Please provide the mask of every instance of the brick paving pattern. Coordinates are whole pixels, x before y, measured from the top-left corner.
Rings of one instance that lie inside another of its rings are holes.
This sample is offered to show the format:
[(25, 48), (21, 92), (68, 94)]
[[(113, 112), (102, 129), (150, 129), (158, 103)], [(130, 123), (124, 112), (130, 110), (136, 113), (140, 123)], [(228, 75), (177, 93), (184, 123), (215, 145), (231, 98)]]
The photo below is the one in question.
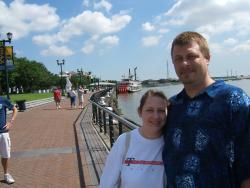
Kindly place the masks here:
[[(23, 112), (19, 112), (11, 131), (10, 134), (12, 145), (12, 156), (9, 165), (9, 171), (16, 181), (13, 185), (7, 185), (3, 180), (3, 170), (1, 166), (0, 170), (0, 187), (5, 188), (74, 188), (84, 187), (80, 173), (86, 170), (79, 168), (79, 160), (77, 156), (77, 145), (76, 140), (77, 136), (75, 130), (74, 124), (81, 113), (82, 109), (71, 109), (69, 99), (66, 98), (62, 103), (62, 109), (58, 110), (55, 109), (55, 104), (51, 103), (30, 109)], [(86, 102), (88, 96), (85, 95), (85, 104)]]

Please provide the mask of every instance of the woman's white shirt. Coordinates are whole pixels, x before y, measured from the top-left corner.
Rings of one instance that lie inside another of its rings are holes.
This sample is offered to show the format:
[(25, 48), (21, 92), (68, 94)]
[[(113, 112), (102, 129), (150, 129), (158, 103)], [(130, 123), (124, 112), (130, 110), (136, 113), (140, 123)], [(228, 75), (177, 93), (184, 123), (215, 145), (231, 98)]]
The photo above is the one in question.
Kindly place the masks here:
[[(146, 139), (139, 133), (139, 129), (136, 129), (130, 132), (131, 136), (129, 147), (126, 155), (124, 158), (125, 148), (126, 133), (119, 136), (117, 140), (114, 144), (107, 158), (101, 179), (100, 184), (100, 188), (118, 188), (117, 182), (121, 176), (121, 184), (120, 188), (133, 188), (137, 187), (144, 188), (164, 188), (164, 168), (162, 158), (162, 150), (164, 141), (162, 136), (156, 139)], [(125, 160), (123, 163), (123, 158)]]

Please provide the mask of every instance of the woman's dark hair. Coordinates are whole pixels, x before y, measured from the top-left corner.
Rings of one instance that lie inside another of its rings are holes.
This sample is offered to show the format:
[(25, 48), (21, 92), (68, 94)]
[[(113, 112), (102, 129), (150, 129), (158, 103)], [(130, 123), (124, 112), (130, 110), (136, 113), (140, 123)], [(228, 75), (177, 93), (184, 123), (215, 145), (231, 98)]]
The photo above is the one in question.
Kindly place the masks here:
[(149, 90), (141, 97), (140, 104), (138, 108), (138, 112), (141, 112), (144, 105), (148, 97), (152, 96), (156, 96), (162, 98), (166, 103), (168, 106), (168, 102), (169, 103), (167, 98), (163, 92), (162, 91), (154, 90), (151, 89)]

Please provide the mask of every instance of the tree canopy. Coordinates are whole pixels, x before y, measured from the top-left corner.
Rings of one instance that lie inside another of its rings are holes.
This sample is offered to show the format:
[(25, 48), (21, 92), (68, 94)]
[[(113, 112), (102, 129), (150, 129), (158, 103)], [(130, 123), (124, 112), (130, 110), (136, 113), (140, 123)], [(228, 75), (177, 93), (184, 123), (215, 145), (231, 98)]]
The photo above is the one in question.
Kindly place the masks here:
[[(14, 70), (8, 72), (9, 83), (9, 87), (11, 88), (15, 87), (20, 89), (21, 88), (22, 88), (24, 92), (31, 92), (40, 89), (48, 89), (52, 87), (52, 86), (56, 86), (59, 85), (60, 81), (60, 77), (57, 75), (53, 74), (47, 70), (47, 68), (41, 63), (34, 61), (28, 60), (28, 59), (24, 57), (18, 58), (14, 57), (15, 66)], [(0, 82), (1, 80), (0, 93), (2, 94), (3, 91), (6, 91), (6, 88), (5, 73), (3, 70), (0, 74)]]
[[(28, 60), (27, 58), (23, 57), (18, 58), (14, 56), (14, 69), (8, 72), (9, 88), (17, 88), (25, 93), (33, 92), (38, 90), (49, 89), (56, 86), (61, 86), (61, 79), (60, 75), (54, 74), (47, 70), (47, 68), (42, 63), (32, 60)], [(70, 79), (74, 88), (76, 88), (81, 85), (84, 86), (88, 86), (91, 82), (91, 72), (88, 72), (88, 74), (83, 74), (83, 72), (79, 72), (71, 75)], [(0, 71), (0, 95), (2, 95), (6, 90), (5, 71)], [(62, 81), (62, 85), (65, 86), (66, 80), (63, 76)]]

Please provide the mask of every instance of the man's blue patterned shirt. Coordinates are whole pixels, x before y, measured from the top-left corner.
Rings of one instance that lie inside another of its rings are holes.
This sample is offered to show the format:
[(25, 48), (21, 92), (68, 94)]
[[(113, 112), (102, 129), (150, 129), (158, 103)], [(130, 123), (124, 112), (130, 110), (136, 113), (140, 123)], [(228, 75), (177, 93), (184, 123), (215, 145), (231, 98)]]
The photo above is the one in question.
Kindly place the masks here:
[(170, 99), (171, 104), (170, 106), (166, 128), (164, 132), (165, 138), (165, 144), (163, 153), (163, 157), (169, 188), (231, 188), (240, 187), (240, 183), (244, 180), (250, 177), (250, 98), (243, 90), (234, 86), (226, 84), (222, 81), (216, 81), (193, 98), (189, 98), (184, 90)]

